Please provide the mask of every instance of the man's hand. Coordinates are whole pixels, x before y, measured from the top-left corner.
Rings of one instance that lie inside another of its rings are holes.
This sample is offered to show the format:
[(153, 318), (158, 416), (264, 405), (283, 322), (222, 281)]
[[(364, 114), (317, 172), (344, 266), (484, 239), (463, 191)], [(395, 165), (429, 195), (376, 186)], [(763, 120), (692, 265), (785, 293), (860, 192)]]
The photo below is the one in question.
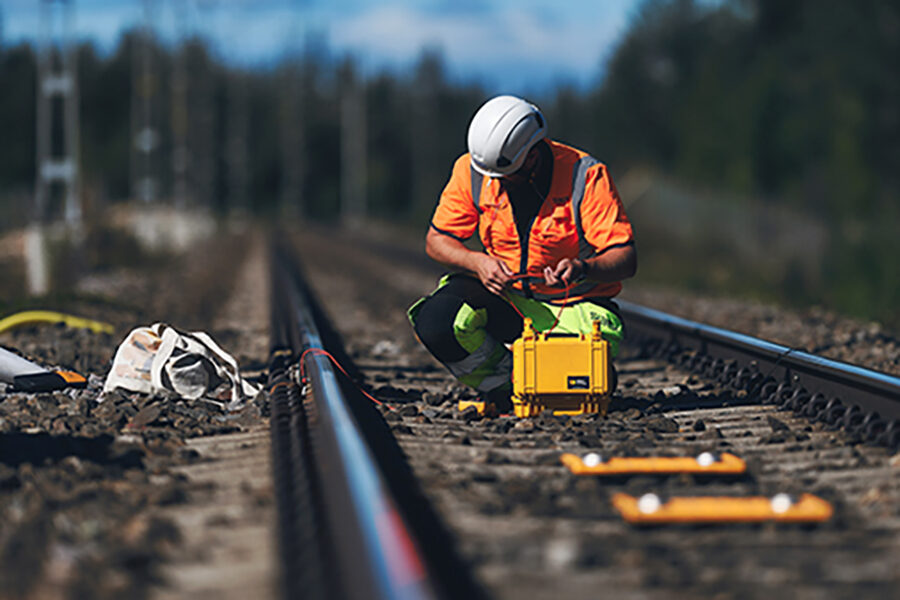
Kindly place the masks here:
[(583, 277), (584, 273), (584, 263), (579, 259), (574, 259), (564, 258), (558, 262), (555, 267), (545, 267), (543, 273), (546, 286), (557, 287), (567, 286)]
[(616, 282), (634, 276), (637, 268), (637, 256), (634, 246), (630, 244), (625, 246), (609, 248), (600, 254), (585, 260), (576, 258), (560, 260), (555, 267), (545, 267), (543, 273), (546, 285), (551, 286), (569, 285), (582, 279), (598, 282)]
[(475, 272), (484, 286), (491, 292), (497, 295), (502, 295), (505, 288), (512, 278), (513, 274), (502, 260), (485, 254), (480, 254), (481, 258), (477, 261)]
[(426, 236), (426, 253), (435, 260), (451, 268), (474, 272), (485, 287), (491, 292), (501, 296), (505, 288), (512, 280), (513, 274), (503, 261), (479, 251), (470, 250), (460, 241), (431, 228)]

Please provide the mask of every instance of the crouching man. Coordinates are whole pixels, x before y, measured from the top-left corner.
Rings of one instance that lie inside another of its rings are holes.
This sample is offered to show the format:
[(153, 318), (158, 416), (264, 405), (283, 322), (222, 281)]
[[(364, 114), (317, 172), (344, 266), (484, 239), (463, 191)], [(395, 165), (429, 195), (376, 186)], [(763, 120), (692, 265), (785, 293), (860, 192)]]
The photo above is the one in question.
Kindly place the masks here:
[[(612, 298), (621, 291), (621, 281), (636, 274), (637, 261), (631, 227), (606, 166), (583, 151), (546, 138), (547, 124), (539, 108), (514, 96), (499, 96), (488, 101), (475, 113), (468, 130), (468, 152), (457, 159), (434, 214), (426, 239), (427, 255), (455, 271), (441, 279), (436, 290), (413, 305), (408, 313), (419, 340), (459, 381), (479, 391), (483, 399), (501, 413), (510, 411), (512, 356), (506, 346), (522, 334), (523, 316), (530, 317), (539, 333), (555, 326), (554, 333), (592, 333), (592, 321), (598, 321), (614, 357), (622, 337), (622, 323)], [(477, 231), (485, 251), (472, 251), (463, 244)]]

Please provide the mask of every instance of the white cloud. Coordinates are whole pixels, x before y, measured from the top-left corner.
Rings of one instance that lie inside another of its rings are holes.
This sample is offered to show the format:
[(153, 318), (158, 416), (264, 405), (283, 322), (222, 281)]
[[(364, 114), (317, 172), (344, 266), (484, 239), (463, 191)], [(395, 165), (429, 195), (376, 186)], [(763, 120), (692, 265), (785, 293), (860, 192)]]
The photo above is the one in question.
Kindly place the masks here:
[(459, 74), (471, 74), (493, 80), (534, 79), (539, 85), (561, 77), (584, 84), (595, 77), (601, 59), (619, 39), (627, 24), (629, 3), (609, 3), (615, 10), (603, 11), (603, 3), (577, 18), (542, 18), (542, 13), (519, 5), (507, 5), (493, 11), (490, 15), (453, 12), (449, 14), (428, 13), (408, 6), (382, 5), (333, 23), (330, 37), (337, 47), (351, 49), (370, 62), (404, 65), (415, 59), (423, 47), (441, 48), (449, 67)]

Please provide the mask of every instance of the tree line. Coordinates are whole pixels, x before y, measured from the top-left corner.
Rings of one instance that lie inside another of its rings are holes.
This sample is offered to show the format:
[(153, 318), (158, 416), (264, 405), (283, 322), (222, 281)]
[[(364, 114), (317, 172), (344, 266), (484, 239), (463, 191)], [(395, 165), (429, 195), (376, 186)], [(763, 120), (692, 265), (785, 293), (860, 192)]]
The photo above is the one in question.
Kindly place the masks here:
[[(900, 299), (900, 226), (900, 3), (874, 0), (822, 4), (813, 0), (735, 0), (711, 4), (685, 0), (650, 0), (643, 4), (594, 89), (551, 89), (534, 99), (545, 110), (553, 137), (587, 149), (609, 165), (614, 175), (642, 165), (685, 183), (796, 208), (825, 220), (831, 236), (817, 288), (804, 290), (805, 298), (853, 312), (898, 321), (895, 307)], [(439, 52), (425, 52), (408, 73), (385, 72), (364, 78), (352, 57), (338, 59), (313, 47), (268, 68), (249, 71), (215, 59), (200, 38), (173, 48), (153, 43), (155, 114), (160, 133), (159, 170), (161, 198), (172, 192), (172, 78), (178, 64), (187, 71), (188, 181), (194, 201), (224, 211), (238, 203), (231, 185), (234, 130), (243, 131), (248, 208), (262, 213), (290, 212), (328, 219), (338, 215), (342, 171), (341, 100), (353, 92), (363, 98), (366, 189), (369, 213), (382, 217), (422, 223), (433, 207), (454, 158), (464, 150), (467, 121), (488, 95), (480, 86), (457, 83), (446, 74)], [(132, 114), (135, 54), (143, 40), (137, 31), (125, 34), (114, 51), (102, 57), (90, 44), (78, 47), (84, 197), (98, 206), (131, 196)], [(0, 48), (0, 204), (28, 194), (34, 180), (34, 126), (35, 50), (27, 45)], [(242, 113), (234, 112), (235, 97), (241, 98)]]

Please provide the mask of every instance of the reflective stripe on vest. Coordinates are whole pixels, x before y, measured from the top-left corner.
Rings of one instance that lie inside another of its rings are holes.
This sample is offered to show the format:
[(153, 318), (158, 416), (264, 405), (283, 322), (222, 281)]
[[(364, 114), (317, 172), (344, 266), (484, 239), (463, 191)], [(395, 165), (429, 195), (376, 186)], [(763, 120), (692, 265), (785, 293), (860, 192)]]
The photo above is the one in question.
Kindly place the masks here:
[(600, 162), (588, 155), (578, 160), (573, 171), (573, 183), (571, 200), (574, 219), (579, 242), (579, 249), (578, 258), (585, 260), (591, 257), (595, 254), (595, 249), (586, 239), (583, 227), (580, 210), (585, 191), (587, 170)]
[(480, 205), (480, 197), (483, 180), (483, 175), (474, 168), (470, 166), (471, 188), (471, 194), (473, 199), (473, 203), (477, 211), (481, 214)]

